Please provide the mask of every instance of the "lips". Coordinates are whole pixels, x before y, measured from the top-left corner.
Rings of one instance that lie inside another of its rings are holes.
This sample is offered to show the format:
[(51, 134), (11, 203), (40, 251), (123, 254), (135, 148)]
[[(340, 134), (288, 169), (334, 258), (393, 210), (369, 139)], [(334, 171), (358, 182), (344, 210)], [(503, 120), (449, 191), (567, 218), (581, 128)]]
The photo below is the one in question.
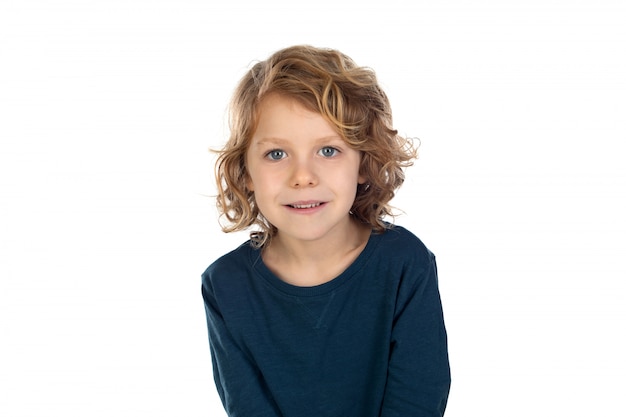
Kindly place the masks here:
[(310, 209), (314, 209), (323, 205), (326, 202), (318, 201), (300, 201), (292, 203), (286, 204), (286, 206), (295, 209), (303, 210)]
[(293, 208), (300, 209), (307, 209), (317, 207), (321, 205), (323, 203), (319, 202), (318, 203), (302, 204), (290, 204), (289, 206)]

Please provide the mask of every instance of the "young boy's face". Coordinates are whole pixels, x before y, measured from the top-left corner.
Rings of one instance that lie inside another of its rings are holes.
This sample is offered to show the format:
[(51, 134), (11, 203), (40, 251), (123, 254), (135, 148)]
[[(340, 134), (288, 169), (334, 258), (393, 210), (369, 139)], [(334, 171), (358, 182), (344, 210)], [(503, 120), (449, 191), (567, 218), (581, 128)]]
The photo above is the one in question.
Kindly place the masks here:
[(294, 100), (275, 94), (267, 97), (261, 102), (257, 128), (252, 138), (246, 157), (248, 175), (247, 188), (254, 192), (256, 204), (265, 218), (278, 229), (278, 235), (282, 238), (311, 241), (347, 232), (350, 225), (349, 212), (356, 196), (357, 185), (365, 180), (359, 174), (360, 152), (351, 148), (328, 122), (319, 114), (308, 110)]

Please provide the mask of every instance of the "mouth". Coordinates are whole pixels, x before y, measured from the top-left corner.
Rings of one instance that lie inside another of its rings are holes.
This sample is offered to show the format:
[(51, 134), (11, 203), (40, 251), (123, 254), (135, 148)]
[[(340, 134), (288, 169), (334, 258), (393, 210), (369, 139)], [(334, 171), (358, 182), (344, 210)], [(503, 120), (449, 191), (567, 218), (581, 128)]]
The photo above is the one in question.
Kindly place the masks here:
[(296, 209), (310, 209), (318, 207), (326, 203), (321, 202), (314, 202), (308, 203), (299, 203), (287, 204), (287, 206)]

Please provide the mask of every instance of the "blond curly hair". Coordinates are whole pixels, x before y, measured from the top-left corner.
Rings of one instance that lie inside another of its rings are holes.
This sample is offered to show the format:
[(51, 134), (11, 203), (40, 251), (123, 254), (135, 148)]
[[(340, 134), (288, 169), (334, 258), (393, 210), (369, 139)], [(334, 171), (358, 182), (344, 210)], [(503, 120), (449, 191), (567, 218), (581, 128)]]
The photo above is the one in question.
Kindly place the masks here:
[(370, 226), (375, 232), (383, 232), (387, 227), (384, 217), (392, 214), (389, 202), (405, 178), (403, 168), (410, 166), (417, 153), (412, 141), (399, 135), (392, 127), (392, 115), (388, 98), (379, 85), (374, 71), (369, 68), (357, 66), (351, 58), (336, 50), (300, 45), (278, 50), (266, 60), (256, 63), (243, 77), (235, 90), (229, 110), (230, 138), (218, 154), (215, 171), (218, 192), (217, 207), (220, 215), (228, 221), (221, 224), (223, 232), (234, 232), (256, 225), (259, 230), (251, 232), (251, 240), (258, 248), (266, 244), (277, 231), (261, 214), (255, 202), (254, 192), (247, 189), (246, 153), (256, 128), (260, 103), (268, 94), (273, 93), (294, 99), (309, 110), (321, 114), (353, 149), (361, 151), (360, 173), (367, 181), (358, 187), (357, 194), (350, 213), (355, 219)]

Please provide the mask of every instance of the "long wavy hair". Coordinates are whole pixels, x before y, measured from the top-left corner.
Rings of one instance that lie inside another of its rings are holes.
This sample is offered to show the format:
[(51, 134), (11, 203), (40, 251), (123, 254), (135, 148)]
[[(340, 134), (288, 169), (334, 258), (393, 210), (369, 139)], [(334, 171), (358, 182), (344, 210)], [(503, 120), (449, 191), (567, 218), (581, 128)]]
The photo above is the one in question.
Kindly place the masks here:
[(253, 192), (246, 187), (248, 176), (246, 165), (246, 154), (258, 120), (259, 106), (267, 94), (279, 94), (296, 100), (307, 109), (321, 114), (352, 148), (361, 152), (360, 173), (367, 181), (358, 186), (356, 197), (350, 212), (353, 217), (378, 232), (386, 230), (385, 216), (393, 215), (389, 202), (405, 178), (403, 168), (410, 166), (418, 154), (411, 139), (400, 136), (392, 126), (392, 114), (388, 98), (379, 85), (374, 71), (369, 68), (357, 66), (351, 58), (336, 50), (300, 45), (278, 50), (266, 60), (257, 63), (243, 76), (234, 93), (229, 110), (230, 138), (218, 154), (215, 171), (218, 192), (217, 199), (218, 212), (228, 222), (220, 222), (223, 232), (233, 232), (257, 226), (250, 236), (253, 243), (258, 247), (265, 245), (277, 231), (259, 211)]

